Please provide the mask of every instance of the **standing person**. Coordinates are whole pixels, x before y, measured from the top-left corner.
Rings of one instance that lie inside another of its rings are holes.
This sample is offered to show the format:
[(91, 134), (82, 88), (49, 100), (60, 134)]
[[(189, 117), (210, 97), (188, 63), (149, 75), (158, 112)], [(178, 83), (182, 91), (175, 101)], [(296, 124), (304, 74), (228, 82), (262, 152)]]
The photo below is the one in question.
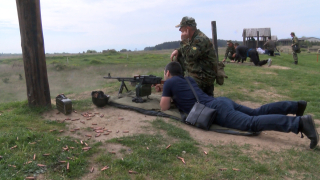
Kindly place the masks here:
[(257, 53), (256, 49), (249, 49), (248, 47), (244, 46), (239, 46), (239, 44), (237, 43), (235, 43), (236, 54), (234, 55), (235, 57), (238, 56), (243, 60), (246, 60), (247, 57), (251, 57), (250, 58), (256, 66), (260, 66), (264, 65), (268, 63), (269, 68), (270, 67), (272, 63), (272, 59), (270, 57), (268, 60), (264, 60), (260, 61), (258, 51)]
[[(217, 110), (217, 115), (214, 123), (224, 127), (247, 131), (256, 132), (270, 130), (282, 132), (292, 132), (296, 134), (300, 132), (306, 135), (311, 140), (309, 148), (314, 149), (317, 145), (319, 141), (319, 136), (312, 116), (308, 115), (303, 116), (305, 110), (307, 105), (307, 101), (282, 101), (264, 105), (256, 109), (252, 109), (238, 104), (226, 97), (219, 97), (217, 98), (211, 97), (204, 93), (197, 85), (193, 78), (187, 77), (199, 98), (200, 103), (206, 106)], [(164, 72), (164, 79), (166, 80), (163, 87), (163, 93), (160, 102), (161, 111), (169, 110), (171, 103), (171, 99), (180, 110), (188, 114), (197, 100), (196, 99), (187, 81), (182, 75), (182, 68), (178, 62), (171, 62), (166, 65)], [(287, 116), (287, 114), (296, 114), (296, 116)]]
[(212, 43), (206, 35), (198, 29), (197, 30), (195, 19), (191, 17), (186, 16), (181, 19), (181, 23), (176, 26), (181, 32), (181, 37), (180, 48), (173, 51), (170, 58), (172, 62), (174, 57), (177, 57), (177, 60), (181, 65), (185, 74), (194, 78), (198, 85), (204, 92), (210, 96), (213, 96), (214, 87), (214, 83), (216, 76), (215, 71), (217, 67), (217, 60), (215, 50)]
[(263, 45), (265, 50), (266, 49), (267, 49), (270, 56), (274, 56), (274, 51), (276, 47), (276, 42), (271, 40), (271, 36), (270, 38), (269, 36), (267, 42)]
[(296, 52), (295, 47), (298, 47), (299, 49), (299, 42), (297, 37), (296, 37), (294, 32), (290, 32), (292, 33), (290, 34), (292, 38), (292, 43), (291, 48), (292, 46), (292, 51), (294, 62), (295, 66), (296, 65), (298, 64), (298, 60), (297, 51)]
[(225, 54), (225, 58), (224, 56), (223, 62), (225, 62), (225, 61), (228, 57), (231, 61), (232, 62), (236, 62), (238, 59), (238, 62), (240, 62), (240, 58), (235, 58), (237, 57), (233, 56), (236, 52), (234, 45), (231, 40), (228, 40), (227, 43), (227, 48)]

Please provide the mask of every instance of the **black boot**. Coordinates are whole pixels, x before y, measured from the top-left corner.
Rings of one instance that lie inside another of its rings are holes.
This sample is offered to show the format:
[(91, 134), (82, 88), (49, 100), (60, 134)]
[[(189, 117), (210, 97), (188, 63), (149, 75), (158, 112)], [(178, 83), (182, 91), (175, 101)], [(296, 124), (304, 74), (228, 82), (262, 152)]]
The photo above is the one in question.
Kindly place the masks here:
[(297, 65), (298, 63), (298, 61), (294, 61), (294, 64)]
[(304, 115), (306, 116), (301, 116), (301, 118), (299, 124), (299, 128), (300, 132), (304, 134), (311, 140), (310, 145), (310, 149), (314, 149), (317, 145), (319, 141), (319, 136), (317, 131), (315, 125), (314, 121), (311, 115)]
[(296, 116), (303, 116), (305, 110), (307, 106), (307, 102), (303, 100), (299, 101), (298, 102), (298, 108), (296, 114)]

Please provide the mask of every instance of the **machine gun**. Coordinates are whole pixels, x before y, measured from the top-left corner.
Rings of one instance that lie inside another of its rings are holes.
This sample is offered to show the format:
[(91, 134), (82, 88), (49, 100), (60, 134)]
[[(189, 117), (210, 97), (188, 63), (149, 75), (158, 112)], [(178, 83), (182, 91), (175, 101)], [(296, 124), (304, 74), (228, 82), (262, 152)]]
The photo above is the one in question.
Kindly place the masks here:
[(133, 98), (132, 101), (138, 103), (142, 103), (146, 101), (141, 98), (141, 97), (146, 96), (149, 98), (148, 96), (151, 95), (151, 86), (155, 84), (161, 84), (161, 77), (159, 77), (152, 75), (139, 75), (132, 77), (134, 78), (126, 77), (111, 77), (110, 73), (108, 73), (108, 76), (103, 78), (108, 79), (117, 79), (121, 84), (118, 92), (118, 96), (119, 98), (121, 93), (122, 94), (124, 87), (127, 91), (128, 92), (129, 91), (125, 83), (125, 81), (128, 81), (132, 83), (130, 84), (134, 84), (138, 83), (135, 88), (136, 92), (136, 97)]

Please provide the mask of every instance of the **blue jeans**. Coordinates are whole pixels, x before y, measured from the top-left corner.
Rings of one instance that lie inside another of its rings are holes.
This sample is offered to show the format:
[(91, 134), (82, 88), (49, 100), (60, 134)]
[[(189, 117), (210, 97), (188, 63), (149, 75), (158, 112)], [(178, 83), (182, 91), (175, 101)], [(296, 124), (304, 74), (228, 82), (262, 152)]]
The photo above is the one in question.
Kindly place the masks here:
[(298, 103), (294, 101), (284, 101), (267, 104), (260, 107), (261, 108), (253, 109), (240, 105), (225, 97), (218, 97), (213, 100), (210, 107), (217, 110), (217, 116), (214, 123), (224, 127), (236, 129), (244, 131), (256, 132), (268, 130), (271, 130), (283, 132), (292, 132), (297, 134), (299, 131), (299, 125), (300, 117), (294, 116), (285, 116), (288, 114), (296, 114), (298, 107)]

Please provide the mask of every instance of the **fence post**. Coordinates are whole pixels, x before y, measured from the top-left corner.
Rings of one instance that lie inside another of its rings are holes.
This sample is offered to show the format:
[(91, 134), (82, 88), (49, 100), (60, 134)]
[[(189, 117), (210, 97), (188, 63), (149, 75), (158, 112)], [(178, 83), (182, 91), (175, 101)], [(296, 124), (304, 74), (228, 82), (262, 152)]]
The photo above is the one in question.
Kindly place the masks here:
[(22, 49), (24, 66), (26, 83), (27, 89), (27, 94), (28, 102), (29, 106), (42, 106), (51, 107), (51, 100), (47, 72), (45, 56), (43, 35), (42, 28), (40, 6), (40, 0), (16, 0), (18, 15), (20, 31), (21, 39), (21, 45)]
[(218, 50), (217, 38), (217, 34), (216, 21), (211, 21), (212, 33), (212, 42), (216, 52), (216, 56), (218, 61), (219, 61)]

